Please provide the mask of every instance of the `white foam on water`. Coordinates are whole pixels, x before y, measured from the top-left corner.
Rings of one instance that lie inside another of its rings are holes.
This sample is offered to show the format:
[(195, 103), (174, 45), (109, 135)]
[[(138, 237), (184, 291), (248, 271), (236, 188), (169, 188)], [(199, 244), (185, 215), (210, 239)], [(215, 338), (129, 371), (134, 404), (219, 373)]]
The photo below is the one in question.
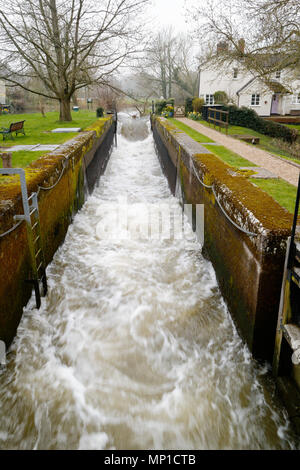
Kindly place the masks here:
[[(161, 171), (151, 135), (135, 142), (124, 138), (120, 133), (105, 175), (70, 227), (64, 245), (59, 249), (47, 271), (49, 282), (49, 293), (40, 310), (35, 310), (33, 298), (26, 308), (15, 340), (8, 355), (7, 370), (0, 375), (0, 447), (14, 449), (288, 449), (297, 447), (288, 422), (286, 413), (276, 401), (267, 368), (256, 364), (235, 329), (219, 291), (212, 265), (202, 257), (199, 244), (190, 228), (188, 249), (184, 240), (110, 240), (98, 238), (96, 228), (102, 217), (101, 205), (118, 201), (119, 196), (128, 198), (129, 203), (168, 203), (177, 211), (181, 210), (177, 200), (171, 196), (167, 182)], [(121, 116), (121, 126), (126, 126), (126, 118)], [(144, 218), (137, 212), (136, 218)]]

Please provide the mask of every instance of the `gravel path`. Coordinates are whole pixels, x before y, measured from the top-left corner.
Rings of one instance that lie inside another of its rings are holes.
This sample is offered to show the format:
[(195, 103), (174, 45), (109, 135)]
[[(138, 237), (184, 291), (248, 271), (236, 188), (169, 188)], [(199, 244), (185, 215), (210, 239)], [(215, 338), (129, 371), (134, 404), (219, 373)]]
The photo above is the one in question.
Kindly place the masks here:
[(243, 142), (220, 133), (199, 123), (186, 118), (177, 118), (178, 120), (213, 140), (219, 144), (238, 154), (244, 158), (269, 171), (285, 180), (295, 186), (298, 186), (299, 170), (297, 167), (281, 160), (273, 156), (267, 152), (256, 147), (248, 145)]

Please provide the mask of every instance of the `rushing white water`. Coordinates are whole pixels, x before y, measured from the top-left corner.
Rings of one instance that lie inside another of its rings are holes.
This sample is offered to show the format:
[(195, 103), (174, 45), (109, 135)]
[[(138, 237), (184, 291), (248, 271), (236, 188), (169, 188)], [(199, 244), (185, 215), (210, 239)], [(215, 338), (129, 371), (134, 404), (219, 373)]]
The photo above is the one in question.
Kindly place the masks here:
[(105, 203), (117, 200), (120, 195), (128, 197), (129, 202), (169, 203), (180, 212), (178, 201), (171, 196), (154, 150), (153, 138), (150, 134), (143, 140), (132, 142), (119, 134), (119, 147), (114, 150), (105, 175), (71, 226), (64, 244), (58, 251), (48, 269), (49, 293), (40, 310), (35, 310), (33, 301), (27, 306), (9, 355), (7, 371), (0, 372), (0, 448), (40, 449), (287, 449), (296, 447), (285, 413), (273, 396), (273, 389), (266, 370), (254, 362), (236, 332), (218, 289), (214, 272), (210, 263), (202, 257), (198, 243), (191, 231), (189, 250), (183, 240), (100, 240), (96, 233), (96, 226), (101, 220), (101, 207)]

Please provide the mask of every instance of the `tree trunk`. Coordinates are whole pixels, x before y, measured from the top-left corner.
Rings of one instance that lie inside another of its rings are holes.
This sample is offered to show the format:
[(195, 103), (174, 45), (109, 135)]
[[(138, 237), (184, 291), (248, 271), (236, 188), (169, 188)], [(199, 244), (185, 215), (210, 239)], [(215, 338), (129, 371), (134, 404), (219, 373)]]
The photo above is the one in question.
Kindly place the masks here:
[(75, 92), (72, 97), (72, 100), (75, 106), (78, 106), (78, 100), (77, 95)]
[(66, 97), (60, 100), (60, 115), (59, 120), (61, 121), (68, 122), (72, 121), (71, 108), (71, 103), (70, 98), (66, 98)]

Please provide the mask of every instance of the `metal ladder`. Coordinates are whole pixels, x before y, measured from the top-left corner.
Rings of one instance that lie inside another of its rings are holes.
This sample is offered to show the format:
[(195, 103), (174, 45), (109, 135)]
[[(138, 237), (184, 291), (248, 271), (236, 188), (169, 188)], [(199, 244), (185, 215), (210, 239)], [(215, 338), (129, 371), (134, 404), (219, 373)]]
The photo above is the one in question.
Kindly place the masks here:
[(283, 338), (287, 341), (293, 352), (292, 360), (294, 364), (300, 364), (300, 326), (294, 323), (294, 316), (291, 304), (291, 283), (295, 284), (296, 288), (300, 290), (300, 234), (297, 230), (297, 225), (300, 202), (300, 174), (299, 176), (298, 188), (295, 209), (291, 236), (288, 241), (281, 295), (277, 328), (276, 332), (275, 345), (273, 361), (273, 374), (276, 378), (279, 374), (279, 372), (282, 344)]
[[(14, 219), (18, 221), (26, 221), (27, 235), (31, 261), (31, 278), (24, 281), (31, 284), (32, 284), (35, 290), (36, 304), (37, 309), (39, 309), (41, 305), (41, 296), (45, 296), (47, 293), (47, 284), (45, 260), (41, 242), (41, 233), (37, 193), (35, 192), (28, 196), (25, 173), (24, 169), (0, 169), (0, 174), (9, 175), (19, 175), (20, 177), (21, 189), (24, 214), (20, 215), (15, 215)], [(42, 284), (42, 289), (40, 289), (40, 284)]]

